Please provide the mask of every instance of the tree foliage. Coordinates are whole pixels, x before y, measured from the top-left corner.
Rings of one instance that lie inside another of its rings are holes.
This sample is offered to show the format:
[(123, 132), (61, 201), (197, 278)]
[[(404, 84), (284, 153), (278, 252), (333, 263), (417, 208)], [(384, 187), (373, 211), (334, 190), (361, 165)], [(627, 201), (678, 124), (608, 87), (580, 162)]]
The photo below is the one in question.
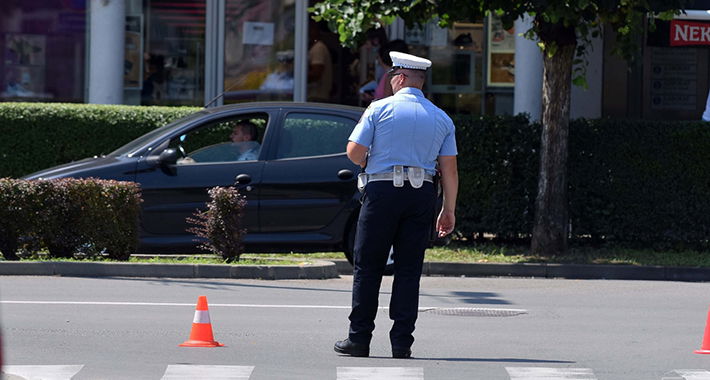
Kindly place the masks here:
[[(488, 14), (494, 14), (500, 18), (506, 28), (511, 27), (516, 19), (525, 16), (534, 17), (533, 27), (527, 31), (522, 31), (529, 39), (537, 39), (542, 50), (548, 55), (554, 55), (561, 45), (578, 44), (577, 55), (580, 59), (584, 57), (588, 40), (599, 35), (601, 24), (609, 25), (618, 35), (617, 52), (629, 61), (638, 53), (638, 40), (646, 25), (644, 21), (649, 13), (655, 13), (659, 18), (669, 19), (687, 4), (688, 0), (530, 0), (525, 1), (497, 0), (330, 0), (320, 2), (310, 9), (316, 21), (325, 20), (331, 29), (339, 34), (341, 44), (353, 47), (362, 41), (368, 29), (392, 23), (396, 17), (401, 17), (409, 27), (418, 24), (423, 24), (436, 19), (441, 27), (449, 27), (453, 22), (479, 19)], [(654, 18), (649, 19), (652, 28)]]
[(329, 0), (318, 3), (310, 9), (317, 21), (326, 20), (331, 29), (338, 32), (342, 44), (356, 46), (370, 28), (391, 23), (398, 15), (410, 26), (437, 20), (440, 26), (447, 27), (458, 21), (474, 21), (492, 13), (500, 18), (505, 28), (510, 28), (516, 20), (522, 17), (532, 17), (531, 29), (522, 32), (526, 37), (537, 41), (543, 52), (542, 123), (540, 154), (540, 171), (535, 208), (535, 220), (532, 235), (531, 250), (533, 254), (561, 255), (566, 253), (569, 230), (567, 168), (569, 117), (571, 90), (571, 82), (586, 87), (585, 70), (585, 58), (590, 39), (599, 35), (603, 25), (616, 32), (617, 40), (615, 51), (629, 61), (639, 53), (638, 45), (645, 27), (654, 28), (654, 16), (669, 19), (687, 4), (689, 0)]

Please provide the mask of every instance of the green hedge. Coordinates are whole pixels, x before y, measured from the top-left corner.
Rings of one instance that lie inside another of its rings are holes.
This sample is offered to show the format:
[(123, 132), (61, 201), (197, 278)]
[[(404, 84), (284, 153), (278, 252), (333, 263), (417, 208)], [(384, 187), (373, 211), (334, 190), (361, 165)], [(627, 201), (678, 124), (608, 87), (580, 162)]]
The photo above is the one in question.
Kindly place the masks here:
[(686, 248), (707, 249), (710, 233), (710, 124), (702, 122), (635, 121), (603, 119), (599, 120), (577, 120), (571, 125), (569, 170), (570, 176), (570, 216), (573, 235), (579, 237), (587, 237), (596, 240), (629, 242), (636, 246), (652, 246), (658, 248)]
[[(644, 247), (708, 248), (710, 223), (710, 125), (700, 122), (663, 122), (644, 120), (599, 119), (573, 121), (570, 126), (569, 158), (570, 220), (572, 238), (581, 241), (629, 243)], [(461, 115), (454, 117), (459, 150), (460, 188), (457, 228), (464, 236), (474, 237), (488, 232), (504, 239), (529, 238), (532, 228), (539, 164), (540, 125), (529, 122), (525, 116), (507, 117), (476, 117)], [(0, 155), (0, 176), (16, 177), (54, 165), (108, 152), (150, 130), (196, 110), (192, 108), (76, 105), (70, 104), (0, 103)]]
[[(578, 242), (619, 243), (636, 247), (709, 249), (710, 222), (710, 125), (702, 122), (664, 122), (643, 120), (602, 119), (592, 120), (579, 119), (570, 124), (568, 172), (571, 237)], [(463, 235), (473, 238), (487, 232), (503, 238), (529, 238), (532, 230), (539, 166), (540, 125), (529, 123), (524, 116), (491, 118), (461, 117), (456, 118), (460, 173), (461, 177), (458, 228)]]
[(484, 233), (492, 233), (504, 239), (516, 238), (532, 231), (532, 226), (539, 165), (538, 151), (540, 136), (540, 127), (536, 124), (531, 126), (526, 116), (506, 117), (479, 117), (461, 116), (453, 119), (457, 129), (458, 161), (460, 182), (457, 210), (457, 229), (467, 237), (478, 236)]
[(0, 103), (0, 167), (0, 177), (19, 177), (43, 169), (64, 163), (84, 158), (108, 153), (149, 131), (199, 109), (192, 107), (152, 107), (43, 103)]

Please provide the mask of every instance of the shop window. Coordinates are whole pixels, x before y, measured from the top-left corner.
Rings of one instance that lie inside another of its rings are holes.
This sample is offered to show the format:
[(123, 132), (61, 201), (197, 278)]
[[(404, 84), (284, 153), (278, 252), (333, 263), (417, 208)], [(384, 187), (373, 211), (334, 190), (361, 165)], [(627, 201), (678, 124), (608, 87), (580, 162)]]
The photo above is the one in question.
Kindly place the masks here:
[(455, 22), (449, 29), (441, 28), (433, 21), (423, 26), (405, 29), (405, 41), (410, 45), (410, 53), (429, 58), (432, 62), (432, 67), (428, 72), (428, 79), (423, 92), (439, 106), (450, 113), (483, 114), (510, 114), (513, 110), (513, 91), (515, 80), (515, 31), (503, 29), (501, 21), (493, 17), (469, 22)]
[(225, 20), (224, 102), (229, 103), (262, 100), (292, 100), (294, 87), (295, 2), (286, 0), (269, 1), (263, 0), (247, 2), (240, 0), (227, 0)]
[(84, 93), (84, 59), (86, 47), (86, 3), (82, 1), (72, 1), (50, 2), (39, 0), (5, 0), (0, 3), (0, 50), (2, 54), (0, 61), (0, 100), (11, 101), (83, 102)]

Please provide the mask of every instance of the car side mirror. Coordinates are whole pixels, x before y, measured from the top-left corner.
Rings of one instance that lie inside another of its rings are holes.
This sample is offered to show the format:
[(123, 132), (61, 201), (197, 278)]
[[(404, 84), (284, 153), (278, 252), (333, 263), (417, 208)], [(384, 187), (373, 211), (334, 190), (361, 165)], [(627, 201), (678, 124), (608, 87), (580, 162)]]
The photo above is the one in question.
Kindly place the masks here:
[(149, 156), (146, 161), (157, 166), (157, 165), (164, 166), (175, 165), (179, 157), (179, 152), (175, 149), (169, 148), (162, 151), (159, 155), (155, 156)]

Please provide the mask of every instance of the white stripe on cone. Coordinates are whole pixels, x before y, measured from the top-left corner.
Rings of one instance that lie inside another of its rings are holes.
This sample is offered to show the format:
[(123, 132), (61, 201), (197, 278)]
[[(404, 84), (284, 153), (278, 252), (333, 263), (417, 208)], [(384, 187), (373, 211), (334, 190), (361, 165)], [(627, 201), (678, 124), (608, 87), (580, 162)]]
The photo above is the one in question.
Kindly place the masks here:
[(205, 310), (206, 311), (200, 310), (196, 310), (194, 316), (193, 323), (198, 323), (207, 324), (211, 323), (209, 315), (209, 312)]

